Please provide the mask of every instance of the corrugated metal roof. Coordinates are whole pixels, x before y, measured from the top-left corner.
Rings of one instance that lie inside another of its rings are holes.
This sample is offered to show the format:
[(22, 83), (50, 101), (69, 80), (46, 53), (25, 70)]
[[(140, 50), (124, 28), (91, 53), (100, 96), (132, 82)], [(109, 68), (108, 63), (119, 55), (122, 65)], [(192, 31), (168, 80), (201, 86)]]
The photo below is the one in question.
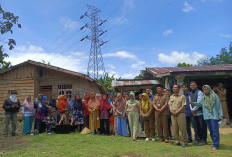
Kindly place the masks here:
[(112, 82), (112, 86), (115, 87), (130, 86), (135, 86), (148, 85), (152, 85), (159, 84), (159, 81), (157, 80), (135, 80), (131, 79), (133, 80), (115, 80)]
[(199, 72), (216, 71), (232, 71), (232, 64), (224, 64), (222, 65), (218, 65), (202, 66), (186, 67), (158, 67), (150, 68), (146, 68), (147, 70), (157, 75), (161, 74), (177, 72)]

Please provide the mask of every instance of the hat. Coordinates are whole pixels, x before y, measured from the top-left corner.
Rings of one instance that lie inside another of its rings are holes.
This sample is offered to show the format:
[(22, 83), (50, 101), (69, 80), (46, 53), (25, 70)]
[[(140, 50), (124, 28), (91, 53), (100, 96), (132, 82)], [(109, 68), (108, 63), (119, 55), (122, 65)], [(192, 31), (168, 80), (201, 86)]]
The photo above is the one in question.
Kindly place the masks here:
[(91, 133), (91, 132), (86, 126), (81, 132), (81, 134), (87, 134)]

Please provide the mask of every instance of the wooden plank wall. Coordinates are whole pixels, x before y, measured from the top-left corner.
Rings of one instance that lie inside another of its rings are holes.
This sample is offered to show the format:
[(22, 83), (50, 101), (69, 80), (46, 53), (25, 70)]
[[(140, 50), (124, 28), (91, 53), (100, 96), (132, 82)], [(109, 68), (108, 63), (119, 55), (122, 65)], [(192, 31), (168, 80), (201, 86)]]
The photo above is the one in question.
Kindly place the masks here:
[[(29, 66), (23, 66), (16, 69), (12, 70), (0, 75), (0, 118), (1, 120), (4, 116), (4, 111), (2, 107), (3, 105), (4, 100), (10, 96), (10, 91), (12, 90), (16, 90), (18, 94), (17, 97), (19, 98), (21, 105), (27, 95), (31, 95), (33, 100), (34, 100), (34, 78), (33, 80), (34, 74), (34, 68), (35, 67), (27, 65)], [(18, 113), (21, 114), (21, 112)]]

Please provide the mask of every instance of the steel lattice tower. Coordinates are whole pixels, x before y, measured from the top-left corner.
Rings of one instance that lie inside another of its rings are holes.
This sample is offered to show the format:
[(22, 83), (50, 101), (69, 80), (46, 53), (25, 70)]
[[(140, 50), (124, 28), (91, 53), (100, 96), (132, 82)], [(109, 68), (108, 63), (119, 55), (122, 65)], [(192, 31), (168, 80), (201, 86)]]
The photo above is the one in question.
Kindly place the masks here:
[(91, 5), (87, 5), (87, 9), (88, 8), (86, 13), (79, 18), (82, 19), (85, 17), (89, 18), (91, 22), (86, 24), (82, 27), (79, 29), (82, 30), (85, 28), (90, 29), (91, 33), (85, 37), (80, 40), (81, 41), (87, 39), (91, 41), (91, 45), (89, 59), (87, 73), (89, 76), (95, 79), (97, 79), (104, 75), (105, 71), (105, 69), (101, 51), (101, 46), (105, 44), (107, 42), (104, 42), (101, 38), (101, 36), (107, 31), (103, 31), (101, 28), (102, 24), (107, 21), (106, 20), (102, 20), (99, 16), (98, 14), (102, 11), (101, 10)]

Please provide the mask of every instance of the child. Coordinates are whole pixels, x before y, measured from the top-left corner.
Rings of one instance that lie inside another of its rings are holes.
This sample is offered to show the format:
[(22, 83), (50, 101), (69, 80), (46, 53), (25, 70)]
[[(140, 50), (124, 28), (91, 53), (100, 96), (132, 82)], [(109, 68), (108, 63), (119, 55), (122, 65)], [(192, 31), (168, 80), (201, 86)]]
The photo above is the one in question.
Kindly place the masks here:
[(46, 122), (47, 134), (50, 135), (51, 135), (51, 132), (55, 131), (56, 126), (59, 124), (60, 119), (60, 115), (57, 115), (57, 111), (54, 107), (51, 112), (51, 116), (50, 116), (46, 118)]

